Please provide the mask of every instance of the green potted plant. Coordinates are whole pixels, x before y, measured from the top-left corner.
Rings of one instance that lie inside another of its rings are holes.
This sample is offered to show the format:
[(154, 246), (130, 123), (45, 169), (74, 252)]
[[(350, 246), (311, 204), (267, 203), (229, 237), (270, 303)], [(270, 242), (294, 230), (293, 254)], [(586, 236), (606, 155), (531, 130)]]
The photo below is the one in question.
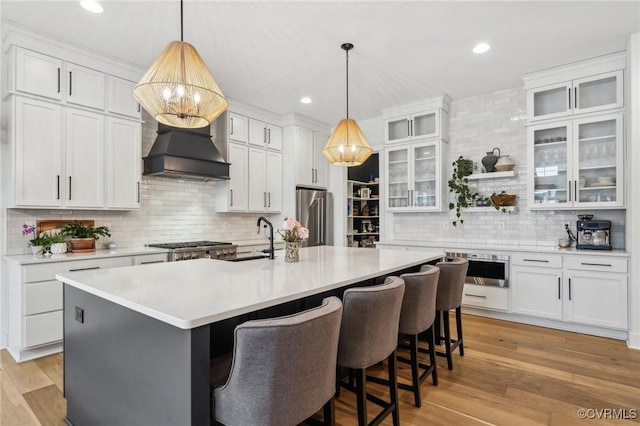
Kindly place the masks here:
[(49, 236), (48, 244), (44, 248), (44, 252), (49, 251), (53, 254), (62, 254), (67, 252), (69, 242), (67, 241), (66, 236), (61, 233), (57, 233)]
[(494, 193), (490, 196), (492, 204), (496, 210), (500, 210), (504, 213), (508, 211), (505, 207), (516, 205), (515, 202), (517, 195), (513, 194), (509, 194), (503, 190), (499, 193)]
[(76, 221), (67, 223), (62, 226), (60, 234), (69, 237), (72, 252), (88, 252), (95, 251), (95, 241), (99, 239), (102, 236), (111, 236), (108, 227), (102, 226), (96, 228), (92, 225)]
[(478, 193), (472, 193), (469, 187), (467, 176), (471, 174), (473, 169), (473, 162), (461, 156), (452, 163), (453, 167), (452, 175), (448, 182), (449, 191), (454, 194), (454, 201), (449, 203), (449, 209), (451, 210), (456, 209), (456, 219), (452, 223), (455, 227), (458, 223), (463, 224), (464, 222), (461, 216), (462, 209), (468, 207), (472, 207), (475, 199), (478, 195)]

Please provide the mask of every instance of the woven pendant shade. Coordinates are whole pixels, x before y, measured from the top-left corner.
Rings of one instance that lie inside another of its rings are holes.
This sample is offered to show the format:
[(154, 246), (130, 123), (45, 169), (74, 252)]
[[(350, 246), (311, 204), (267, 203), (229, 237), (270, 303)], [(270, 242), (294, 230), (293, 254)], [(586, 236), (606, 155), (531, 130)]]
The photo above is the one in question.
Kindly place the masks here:
[(352, 119), (347, 118), (341, 120), (329, 138), (322, 151), (326, 158), (333, 164), (339, 166), (360, 166), (374, 151), (367, 142), (365, 137), (356, 121)]
[(133, 91), (133, 97), (159, 122), (170, 126), (182, 128), (198, 128), (207, 126), (226, 110), (228, 104), (222, 92), (198, 53), (191, 44), (180, 41), (172, 41), (165, 49), (144, 75)]

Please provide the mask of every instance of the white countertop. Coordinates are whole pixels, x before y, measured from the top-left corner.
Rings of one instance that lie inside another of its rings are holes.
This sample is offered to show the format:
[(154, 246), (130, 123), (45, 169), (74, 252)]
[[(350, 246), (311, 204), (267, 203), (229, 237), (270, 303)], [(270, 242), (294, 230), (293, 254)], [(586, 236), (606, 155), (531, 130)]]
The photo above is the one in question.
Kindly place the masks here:
[(625, 250), (613, 249), (615, 250), (578, 250), (573, 247), (569, 248), (561, 248), (555, 245), (532, 245), (528, 244), (492, 242), (482, 243), (439, 241), (422, 241), (400, 240), (388, 240), (381, 242), (376, 242), (377, 247), (382, 248), (396, 246), (405, 246), (431, 248), (435, 250), (449, 252), (461, 252), (486, 251), (494, 253), (497, 252), (509, 252), (516, 251), (520, 252), (549, 253), (579, 255), (613, 256), (620, 257), (629, 257), (630, 253)]
[(31, 254), (23, 255), (12, 255), (4, 256), (4, 259), (24, 265), (29, 264), (34, 264), (60, 262), (78, 260), (83, 260), (103, 258), (131, 256), (152, 254), (159, 253), (166, 253), (169, 251), (164, 249), (145, 247), (139, 247), (137, 248), (122, 248), (114, 250), (98, 250), (88, 253), (71, 253), (57, 254), (46, 256), (41, 254), (35, 255)]
[(386, 274), (392, 271), (421, 264), (442, 257), (445, 253), (420, 251), (412, 252), (384, 249), (351, 248), (327, 246), (301, 248), (299, 263), (284, 263), (284, 256), (277, 256), (275, 260), (261, 259), (243, 262), (231, 262), (205, 259), (63, 273), (56, 275), (57, 279), (82, 290), (185, 330), (267, 307), (319, 293)]

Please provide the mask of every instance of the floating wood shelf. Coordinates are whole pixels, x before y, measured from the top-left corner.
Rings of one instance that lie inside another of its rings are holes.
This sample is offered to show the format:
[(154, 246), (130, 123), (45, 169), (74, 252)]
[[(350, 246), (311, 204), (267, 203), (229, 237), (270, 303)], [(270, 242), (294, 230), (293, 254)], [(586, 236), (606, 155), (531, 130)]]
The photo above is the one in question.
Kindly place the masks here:
[(499, 172), (481, 173), (472, 174), (467, 176), (468, 181), (469, 180), (493, 179), (502, 178), (506, 178), (513, 177), (517, 176), (517, 172), (512, 170), (512, 171)]

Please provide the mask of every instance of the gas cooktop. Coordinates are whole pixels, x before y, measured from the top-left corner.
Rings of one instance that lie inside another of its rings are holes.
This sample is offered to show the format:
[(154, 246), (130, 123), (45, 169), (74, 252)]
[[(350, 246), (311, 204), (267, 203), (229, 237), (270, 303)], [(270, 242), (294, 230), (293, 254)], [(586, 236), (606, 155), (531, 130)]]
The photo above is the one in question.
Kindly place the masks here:
[(193, 241), (189, 242), (160, 243), (148, 244), (148, 246), (151, 247), (176, 250), (174, 249), (195, 248), (207, 247), (224, 246), (230, 246), (233, 244), (229, 242), (209, 241)]

